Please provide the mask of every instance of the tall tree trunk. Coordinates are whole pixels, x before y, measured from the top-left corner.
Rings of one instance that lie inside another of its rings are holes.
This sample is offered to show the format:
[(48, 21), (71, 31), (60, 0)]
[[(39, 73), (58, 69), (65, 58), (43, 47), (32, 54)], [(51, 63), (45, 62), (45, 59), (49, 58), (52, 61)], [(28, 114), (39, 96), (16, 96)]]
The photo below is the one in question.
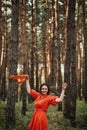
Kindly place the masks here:
[(85, 0), (83, 0), (82, 6), (83, 14), (83, 43), (84, 49), (83, 47), (84, 51), (84, 62), (85, 64), (84, 65), (85, 69), (84, 67), (85, 72), (84, 73), (84, 97), (86, 104), (87, 102), (87, 32), (86, 19), (86, 12), (85, 7), (86, 9), (85, 4)]
[[(36, 77), (36, 90), (39, 91), (39, 85), (38, 74), (39, 70), (38, 63), (38, 47), (37, 34), (37, 24), (35, 24), (35, 35), (36, 33), (35, 38), (35, 65), (36, 63), (35, 68), (36, 68), (35, 71), (36, 75), (35, 73)], [(35, 12), (35, 21), (39, 20), (38, 19), (38, 7), (37, 0), (35, 2), (36, 11)], [(37, 23), (37, 22), (36, 21), (36, 23)]]
[[(22, 51), (23, 49), (22, 55), (22, 59), (23, 69), (23, 73), (26, 74), (28, 73), (28, 51), (27, 47), (28, 49), (27, 38), (27, 34), (26, 19), (26, 8), (27, 10), (26, 4), (26, 0), (23, 0), (22, 3), (21, 9), (22, 17), (22, 22), (21, 20), (22, 24), (21, 22), (22, 37)], [(26, 104), (27, 106), (26, 101), (26, 89), (25, 84), (26, 83), (22, 84), (21, 88), (22, 98), (22, 114), (25, 115), (26, 115)]]
[[(61, 70), (61, 66), (60, 53), (60, 45), (59, 32), (58, 28), (59, 26), (58, 27), (59, 22), (59, 18), (58, 17), (59, 11), (58, 0), (55, 2), (55, 43), (57, 54), (57, 72), (58, 74), (57, 78), (58, 78), (57, 82), (58, 88), (57, 86), (58, 90), (58, 93), (61, 93), (62, 87), (62, 81)], [(58, 110), (61, 111), (62, 109), (62, 103), (59, 103), (58, 106)]]
[(0, 26), (1, 24), (0, 29), (0, 69), (1, 67), (1, 58), (2, 46), (2, 0), (0, 0)]
[[(49, 10), (50, 2), (47, 1), (49, 0), (46, 0), (46, 7), (47, 17), (47, 21), (45, 22), (46, 28), (46, 34), (45, 38), (46, 36), (45, 47), (45, 52), (46, 62), (46, 66), (45, 64), (46, 68), (46, 78), (45, 76), (46, 82), (47, 84), (52, 85), (51, 82), (52, 82), (51, 79), (52, 78), (51, 71), (51, 51), (52, 53), (51, 46), (51, 35), (49, 33), (51, 30), (51, 24), (49, 22), (49, 18), (52, 17), (48, 14), (50, 14), (50, 8)], [(44, 27), (44, 29), (45, 29), (45, 28)]]
[[(66, 5), (66, 17), (67, 15), (66, 20), (66, 21), (65, 36), (66, 34), (65, 38), (66, 46), (66, 55), (65, 60), (64, 73), (64, 82), (68, 82), (67, 83), (69, 87), (67, 88), (66, 95), (64, 103), (64, 117), (65, 117), (69, 118), (70, 116), (70, 61), (71, 57), (70, 52), (70, 43), (68, 37), (69, 39), (69, 29), (70, 27), (68, 27), (68, 23), (69, 18), (68, 17), (70, 16), (67, 16), (69, 8), (68, 5), (69, 7), (68, 3), (68, 0), (65, 2), (67, 2)], [(69, 25), (70, 26), (70, 23)]]
[(47, 71), (46, 58), (46, 41), (45, 43), (46, 39), (46, 31), (45, 26), (46, 26), (45, 22), (43, 22), (42, 27), (42, 50), (43, 60), (44, 74), (44, 79), (46, 83), (47, 77)]
[(65, 117), (70, 119), (71, 123), (72, 126), (76, 127), (76, 103), (77, 91), (76, 87), (77, 89), (76, 84), (76, 45), (75, 30), (75, 7), (76, 1), (70, 0), (66, 1), (68, 2), (67, 5), (67, 15), (66, 30), (67, 28), (66, 37), (67, 41), (66, 42), (67, 46), (66, 47), (67, 51), (66, 49), (66, 54), (65, 69), (65, 82), (67, 82), (69, 87), (67, 90), (65, 103), (64, 104), (65, 109), (64, 110), (64, 115)]
[[(45, 82), (48, 84), (51, 84), (51, 75), (50, 74), (51, 70), (51, 66), (50, 62), (51, 58), (51, 45), (49, 31), (51, 31), (49, 21), (49, 16), (50, 18), (49, 11), (49, 4), (48, 0), (46, 0), (46, 5), (45, 6), (47, 15), (46, 16), (47, 21), (43, 22), (42, 27), (42, 34), (43, 42), (42, 40), (43, 53), (43, 57), (44, 71)], [(42, 20), (44, 21), (44, 17)]]
[(80, 38), (79, 33), (79, 26), (80, 18), (79, 20), (80, 12), (80, 1), (78, 0), (77, 14), (77, 25), (76, 29), (77, 37), (77, 80), (78, 92), (78, 96), (81, 101), (82, 97), (81, 94), (82, 96), (81, 91), (82, 87), (81, 86), (81, 51), (80, 44), (80, 40), (79, 36)]
[(57, 63), (56, 65), (55, 52), (55, 45), (54, 41), (55, 31), (55, 10), (54, 6), (55, 4), (55, 0), (52, 0), (52, 19), (51, 32), (51, 83), (54, 87), (56, 84), (56, 76), (55, 78), (56, 74), (55, 76), (56, 70), (55, 72), (56, 68)]
[(31, 71), (30, 84), (32, 84), (32, 86), (30, 87), (34, 88), (34, 43), (35, 41), (34, 42), (35, 38), (35, 34), (34, 30), (35, 32), (34, 23), (34, 11), (33, 7), (34, 9), (33, 5), (34, 1), (32, 0), (31, 14)]
[(0, 29), (0, 98), (1, 96), (1, 73), (2, 69), (1, 68), (1, 59), (2, 47), (2, 9), (1, 11), (2, 7), (2, 0), (0, 2), (0, 26), (1, 24)]
[(76, 34), (75, 30), (76, 32), (75, 25), (75, 13), (76, 1), (72, 1), (72, 3), (70, 0), (71, 5), (70, 3), (70, 10), (72, 10), (71, 13), (71, 17), (72, 15), (71, 20), (71, 24), (72, 22), (71, 28), (72, 26), (71, 33), (72, 33), (71, 38), (71, 116), (70, 114), (71, 118), (71, 122), (72, 126), (76, 127), (76, 106), (77, 92), (77, 84), (75, 83), (77, 83), (76, 68)]
[[(2, 66), (2, 78), (1, 76), (2, 80), (2, 82), (1, 89), (2, 87), (1, 91), (2, 90), (1, 94), (2, 92), (1, 96), (2, 94), (2, 100), (5, 101), (6, 97), (6, 72), (7, 60), (7, 56), (8, 44), (7, 33), (8, 35), (7, 30), (7, 7), (5, 7), (5, 12), (4, 10), (5, 15), (5, 19), (4, 30), (5, 31), (4, 34), (3, 47), (3, 53)], [(7, 4), (6, 2), (5, 4)]]
[[(18, 52), (17, 54), (18, 50), (18, 0), (14, 0), (10, 1), (12, 2), (12, 19), (11, 26), (12, 24), (11, 29), (11, 37), (10, 48), (9, 63), (9, 75), (15, 75), (17, 74), (17, 70), (18, 56)], [(15, 87), (17, 87), (14, 80), (10, 79), (9, 79), (8, 94), (7, 98), (7, 102), (6, 117), (6, 126), (7, 128), (12, 126), (12, 128), (15, 124)]]
[[(30, 80), (31, 88), (34, 89), (35, 82), (34, 78), (35, 70), (35, 56), (34, 58), (35, 54), (35, 37), (36, 39), (35, 30), (35, 19), (34, 6), (34, 0), (32, 0), (31, 5), (31, 37), (30, 50), (30, 57), (31, 55), (30, 60), (30, 73), (29, 77), (30, 75)], [(33, 99), (29, 94), (29, 97), (28, 99), (30, 99), (27, 101), (32, 102), (33, 100)]]

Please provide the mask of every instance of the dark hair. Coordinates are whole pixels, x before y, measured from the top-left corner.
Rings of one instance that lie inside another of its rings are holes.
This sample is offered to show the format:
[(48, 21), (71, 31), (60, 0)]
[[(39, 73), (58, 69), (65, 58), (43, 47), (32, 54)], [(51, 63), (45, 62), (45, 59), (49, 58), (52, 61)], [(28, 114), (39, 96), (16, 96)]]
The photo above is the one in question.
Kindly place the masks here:
[(51, 93), (50, 92), (49, 85), (45, 83), (44, 83), (40, 85), (40, 93), (41, 91), (41, 90), (44, 85), (47, 86), (48, 90), (47, 94)]

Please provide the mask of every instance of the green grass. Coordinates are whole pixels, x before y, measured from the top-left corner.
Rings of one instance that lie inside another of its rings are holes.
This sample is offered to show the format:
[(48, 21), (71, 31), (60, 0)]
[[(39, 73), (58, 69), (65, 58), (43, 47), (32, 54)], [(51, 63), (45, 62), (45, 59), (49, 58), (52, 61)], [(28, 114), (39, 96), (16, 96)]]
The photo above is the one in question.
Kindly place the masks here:
[[(49, 123), (49, 129), (47, 130), (87, 130), (87, 104), (86, 104), (82, 101), (77, 101), (77, 105), (76, 118), (76, 125), (77, 127), (75, 128), (71, 127), (69, 121), (64, 119), (63, 116), (63, 112), (58, 112), (57, 109), (57, 105), (56, 107), (52, 106), (49, 107), (47, 114), (48, 119)], [(7, 129), (10, 130), (28, 130), (28, 124), (30, 121), (34, 110), (33, 106), (33, 102), (32, 104), (28, 104), (27, 109), (27, 111), (26, 116), (21, 115), (21, 103), (17, 103), (16, 106), (16, 124), (15, 128)], [(6, 102), (0, 101), (0, 130), (6, 130), (5, 127), (6, 122), (5, 118), (6, 106)]]

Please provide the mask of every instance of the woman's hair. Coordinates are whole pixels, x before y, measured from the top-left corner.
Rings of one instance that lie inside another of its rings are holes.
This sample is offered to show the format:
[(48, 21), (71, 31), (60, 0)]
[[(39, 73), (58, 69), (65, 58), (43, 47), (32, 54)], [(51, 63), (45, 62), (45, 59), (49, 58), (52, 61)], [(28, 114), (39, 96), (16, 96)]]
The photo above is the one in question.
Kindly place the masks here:
[(51, 93), (50, 92), (49, 85), (45, 83), (44, 83), (40, 85), (40, 93), (43, 86), (47, 86), (48, 90), (47, 94)]

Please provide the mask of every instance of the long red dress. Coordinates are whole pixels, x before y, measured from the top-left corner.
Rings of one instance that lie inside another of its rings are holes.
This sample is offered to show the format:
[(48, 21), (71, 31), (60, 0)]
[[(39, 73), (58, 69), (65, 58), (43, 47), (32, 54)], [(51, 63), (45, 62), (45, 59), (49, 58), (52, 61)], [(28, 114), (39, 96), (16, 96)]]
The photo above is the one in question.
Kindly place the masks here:
[(35, 110), (30, 123), (29, 124), (29, 130), (47, 130), (48, 128), (48, 122), (47, 118), (46, 113), (47, 110), (50, 105), (56, 105), (59, 103), (55, 101), (55, 97), (56, 98), (59, 96), (45, 95), (42, 97), (41, 98), (41, 94), (32, 89), (31, 88), (30, 94), (35, 100), (34, 104)]

